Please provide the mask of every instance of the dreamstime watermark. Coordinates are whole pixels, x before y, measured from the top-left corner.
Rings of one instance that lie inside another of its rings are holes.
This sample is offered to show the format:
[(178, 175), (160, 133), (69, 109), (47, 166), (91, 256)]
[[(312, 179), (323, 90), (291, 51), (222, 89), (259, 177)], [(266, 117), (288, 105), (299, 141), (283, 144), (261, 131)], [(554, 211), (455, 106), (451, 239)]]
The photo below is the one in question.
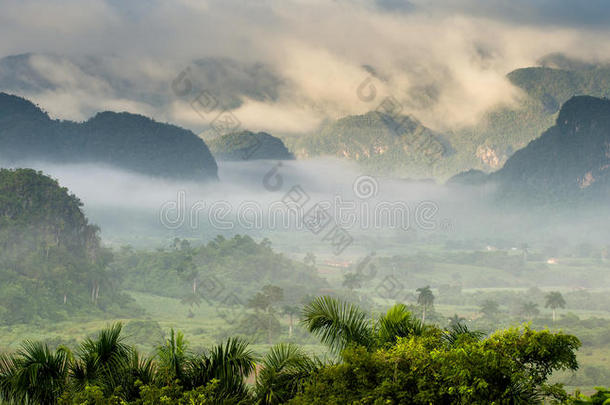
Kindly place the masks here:
[[(187, 100), (194, 111), (205, 120), (216, 133), (220, 136), (227, 135), (238, 131), (241, 126), (241, 122), (229, 109), (222, 106), (218, 99), (211, 91), (206, 89), (200, 90), (196, 90), (194, 84), (195, 81), (192, 75), (192, 70), (190, 66), (180, 72), (176, 78), (172, 81), (171, 86), (173, 92), (176, 96)], [(243, 160), (248, 160), (260, 147), (262, 143), (257, 137), (251, 137), (251, 143), (241, 148), (238, 152)]]
[(197, 294), (200, 297), (210, 306), (215, 308), (216, 314), (230, 326), (235, 326), (246, 321), (254, 321), (258, 323), (260, 328), (266, 328), (268, 321), (260, 318), (259, 312), (248, 313), (244, 310), (247, 305), (239, 296), (236, 291), (228, 289), (222, 281), (214, 275), (207, 275), (203, 278), (198, 279), (199, 283)]
[[(402, 114), (403, 110), (403, 106), (394, 96), (390, 95), (383, 98), (379, 103), (374, 110), (382, 114), (385, 122), (395, 135), (400, 136), (413, 131), (419, 124), (406, 115)], [(425, 160), (427, 164), (431, 164), (437, 159), (438, 155), (443, 153), (444, 149), (441, 143), (430, 134), (425, 134), (425, 136), (411, 136), (404, 138), (405, 145), (414, 153), (420, 153)], [(375, 79), (371, 76), (367, 76), (359, 85), (355, 91), (359, 100), (365, 103), (373, 103), (377, 99), (378, 91), (375, 85)]]
[[(187, 193), (183, 190), (178, 192), (175, 199), (162, 204), (159, 211), (159, 221), (166, 229), (173, 230), (186, 228), (198, 231), (203, 224), (217, 230), (223, 231), (236, 229), (251, 230), (308, 230), (316, 236), (331, 227), (338, 227), (344, 230), (364, 230), (382, 229), (406, 231), (413, 228), (426, 231), (446, 230), (451, 222), (447, 219), (438, 219), (439, 206), (436, 202), (427, 200), (409, 204), (404, 201), (386, 201), (373, 199), (378, 194), (377, 181), (372, 176), (361, 176), (354, 181), (353, 188), (354, 198), (346, 198), (340, 195), (335, 195), (330, 199), (312, 202), (310, 196), (301, 185), (294, 185), (278, 200), (266, 204), (253, 200), (245, 200), (235, 204), (225, 200), (187, 202)], [(327, 235), (331, 240), (333, 235)]]

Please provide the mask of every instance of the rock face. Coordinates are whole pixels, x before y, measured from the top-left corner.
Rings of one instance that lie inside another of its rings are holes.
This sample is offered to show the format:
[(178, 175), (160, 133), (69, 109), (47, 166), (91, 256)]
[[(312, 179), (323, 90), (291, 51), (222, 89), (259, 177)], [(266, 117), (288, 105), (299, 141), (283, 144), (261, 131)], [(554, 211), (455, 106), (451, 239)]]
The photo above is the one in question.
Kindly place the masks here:
[(323, 155), (329, 155), (356, 161), (363, 164), (376, 171), (397, 174), (409, 174), (416, 177), (428, 177), (433, 174), (434, 168), (447, 153), (447, 148), (441, 134), (434, 132), (408, 116), (392, 116), (376, 111), (361, 115), (348, 116), (329, 123), (321, 128), (318, 132), (302, 138), (295, 146), (297, 156), (309, 157)]
[(83, 123), (53, 120), (44, 112), (30, 102), (22, 98), (0, 92), (0, 160), (11, 164), (30, 161), (42, 161), (54, 163), (90, 163), (103, 164), (152, 176), (203, 181), (217, 179), (217, 164), (205, 143), (192, 132), (173, 125), (158, 123), (144, 116), (127, 113), (103, 112)]
[(506, 163), (502, 169), (490, 175), (489, 180), (498, 183), (503, 194), (515, 195), (545, 202), (583, 200), (608, 197), (610, 189), (610, 100), (586, 96), (578, 96), (570, 99), (561, 108), (555, 125), (525, 147), (514, 154)]
[(286, 147), (282, 140), (264, 132), (254, 133), (250, 131), (240, 131), (209, 140), (208, 142), (213, 155), (219, 160), (230, 161), (253, 160), (263, 159), (282, 160), (289, 160), (295, 158)]

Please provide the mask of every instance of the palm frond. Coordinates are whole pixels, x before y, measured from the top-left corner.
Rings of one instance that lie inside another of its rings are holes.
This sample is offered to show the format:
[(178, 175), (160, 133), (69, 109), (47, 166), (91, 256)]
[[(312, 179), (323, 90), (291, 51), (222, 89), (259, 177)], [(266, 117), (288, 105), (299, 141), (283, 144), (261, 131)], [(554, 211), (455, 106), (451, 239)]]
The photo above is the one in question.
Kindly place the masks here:
[(373, 344), (372, 333), (372, 329), (365, 313), (355, 305), (326, 296), (315, 298), (311, 303), (304, 307), (302, 314), (303, 320), (301, 321), (308, 329), (312, 333), (318, 336), (322, 342), (327, 345), (333, 350), (338, 352), (342, 350), (350, 344), (355, 344), (369, 347)]
[(442, 339), (449, 345), (452, 346), (456, 344), (460, 340), (465, 339), (469, 339), (477, 341), (484, 337), (485, 333), (478, 331), (473, 331), (468, 328), (468, 326), (459, 322), (451, 325), (445, 332)]
[(296, 395), (303, 385), (306, 379), (314, 372), (322, 366), (322, 361), (308, 357), (299, 346), (292, 344), (279, 344), (272, 347), (262, 361), (262, 368), (258, 376), (256, 383), (255, 392), (258, 404), (270, 405), (284, 403)]
[(377, 321), (377, 338), (380, 344), (381, 345), (394, 344), (399, 337), (418, 336), (424, 332), (425, 327), (419, 319), (414, 318), (410, 312), (404, 304), (396, 304), (383, 316)]

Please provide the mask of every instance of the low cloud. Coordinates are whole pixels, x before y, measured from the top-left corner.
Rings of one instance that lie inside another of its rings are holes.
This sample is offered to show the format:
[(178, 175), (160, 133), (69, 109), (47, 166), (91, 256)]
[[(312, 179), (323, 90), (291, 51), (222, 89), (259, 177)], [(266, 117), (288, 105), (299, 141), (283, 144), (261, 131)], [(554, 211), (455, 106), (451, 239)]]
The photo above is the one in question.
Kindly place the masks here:
[[(172, 92), (170, 84), (182, 70), (190, 66), (195, 87), (208, 89), (220, 101), (218, 111), (231, 108), (245, 127), (279, 133), (311, 132), (324, 119), (362, 113), (376, 108), (383, 98), (390, 95), (401, 103), (404, 113), (411, 114), (427, 125), (440, 130), (472, 124), (494, 106), (514, 103), (521, 94), (504, 77), (513, 69), (531, 65), (548, 53), (557, 52), (587, 60), (603, 60), (610, 51), (607, 41), (610, 7), (598, 0), (584, 3), (571, 1), (511, 2), (472, 0), (461, 2), (449, 0), (376, 1), (375, 5), (360, 1), (272, 1), (262, 2), (225, 1), (155, 0), (144, 6), (110, 0), (60, 1), (6, 0), (0, 20), (0, 36), (12, 39), (0, 44), (0, 55), (36, 53), (0, 67), (0, 87), (33, 99), (57, 118), (84, 120), (98, 110), (126, 110), (182, 125), (199, 133), (210, 124), (191, 109), (189, 97), (181, 98)], [(366, 103), (357, 95), (358, 86), (371, 76), (378, 96)]]

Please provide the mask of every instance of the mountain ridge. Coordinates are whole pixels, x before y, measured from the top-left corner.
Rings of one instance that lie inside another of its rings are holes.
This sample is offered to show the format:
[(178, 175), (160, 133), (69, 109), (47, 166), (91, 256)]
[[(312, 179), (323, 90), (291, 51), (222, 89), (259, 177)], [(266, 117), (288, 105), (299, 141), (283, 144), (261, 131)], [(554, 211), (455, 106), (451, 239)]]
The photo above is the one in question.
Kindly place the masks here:
[(157, 177), (180, 178), (192, 180), (217, 180), (217, 164), (204, 141), (188, 130), (169, 124), (160, 123), (142, 115), (120, 112), (107, 111), (98, 113), (88, 120), (81, 123), (70, 121), (53, 120), (46, 113), (25, 98), (0, 92), (0, 158), (9, 163), (38, 160), (54, 163), (99, 163)]

